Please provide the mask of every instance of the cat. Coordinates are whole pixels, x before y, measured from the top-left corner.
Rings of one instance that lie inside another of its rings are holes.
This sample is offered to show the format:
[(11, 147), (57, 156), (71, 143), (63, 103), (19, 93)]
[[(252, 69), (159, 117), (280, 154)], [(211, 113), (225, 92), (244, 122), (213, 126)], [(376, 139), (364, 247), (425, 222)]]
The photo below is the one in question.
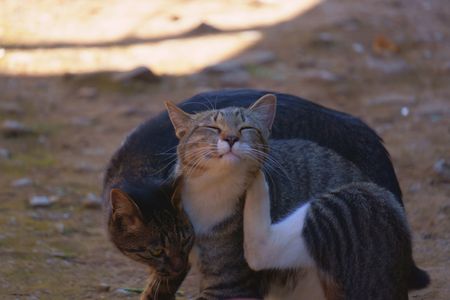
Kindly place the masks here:
[[(265, 257), (263, 252), (254, 262), (249, 255), (244, 258), (243, 213), (243, 198), (253, 179), (264, 165), (272, 183), (272, 206), (275, 217), (284, 216), (298, 204), (331, 189), (335, 189), (354, 182), (370, 180), (352, 162), (343, 158), (330, 150), (308, 141), (296, 139), (268, 141), (275, 115), (276, 99), (275, 95), (267, 94), (247, 109), (234, 107), (189, 114), (167, 101), (166, 106), (176, 134), (180, 141), (177, 150), (178, 158), (175, 173), (180, 185), (180, 193), (183, 207), (192, 223), (196, 237), (194, 251), (196, 258), (196, 266), (202, 275), (198, 299), (255, 298), (265, 296), (269, 299), (286, 299), (287, 295), (293, 299), (298, 299), (299, 295), (284, 291), (273, 293), (272, 285), (285, 275), (278, 277), (272, 273), (254, 273), (249, 266), (248, 261), (255, 268), (255, 262), (270, 261), (272, 257)], [(393, 262), (387, 263), (387, 271), (398, 272), (397, 280), (402, 284), (398, 289), (400, 294), (407, 296), (407, 287), (411, 271), (419, 271), (421, 276), (426, 273), (415, 268), (411, 255), (411, 246), (406, 222), (400, 222), (406, 228), (404, 236), (387, 241), (392, 246), (401, 241), (401, 250), (392, 253), (403, 253), (397, 266)], [(302, 290), (304, 296), (319, 295), (325, 296), (323, 289), (316, 281), (316, 287), (311, 291)], [(275, 268), (291, 269), (299, 267), (288, 260), (286, 264), (275, 264)], [(392, 195), (391, 200), (399, 213), (404, 211), (397, 198)], [(305, 274), (295, 273), (287, 279), (304, 281)], [(313, 259), (306, 255), (305, 267), (313, 267)], [(263, 290), (260, 283), (269, 280), (269, 290)], [(335, 267), (331, 273), (334, 277), (341, 269)], [(318, 249), (320, 262), (327, 261)], [(278, 246), (274, 241), (268, 248)], [(254, 222), (254, 227), (258, 227), (260, 222)], [(391, 294), (391, 299), (397, 299), (395, 294)], [(345, 296), (353, 295), (346, 290)], [(315, 241), (314, 235), (309, 235), (311, 239)], [(273, 260), (278, 263), (284, 259)], [(252, 254), (259, 253), (253, 249)], [(342, 235), (347, 239), (352, 237)], [(360, 197), (365, 195), (362, 191)], [(290, 240), (295, 240), (293, 235)]]
[[(336, 188), (337, 181), (330, 184), (331, 189), (321, 185), (318, 190), (313, 189), (303, 195), (301, 188), (309, 188), (300, 182), (294, 192), (295, 198), (305, 199), (297, 208), (272, 223), (271, 213), (270, 192), (264, 175), (261, 171), (247, 191), (244, 210), (244, 251), (246, 259), (252, 269), (257, 271), (272, 270), (267, 279), (266, 298), (272, 299), (408, 299), (408, 290), (425, 287), (429, 280), (426, 273), (416, 267), (412, 260), (411, 239), (404, 211), (393, 194), (375, 184), (368, 182), (354, 182)], [(315, 277), (315, 286), (311, 289), (295, 287), (296, 281), (304, 282), (307, 271)], [(283, 282), (272, 283), (280, 271), (275, 270), (291, 270), (291, 286)], [(324, 175), (314, 175), (328, 170), (320, 167), (323, 161), (319, 161), (319, 168), (308, 168), (307, 172), (321, 182)], [(330, 173), (345, 173), (350, 170), (336, 170), (332, 167)], [(282, 206), (292, 207), (289, 203), (278, 202)], [(302, 161), (298, 166), (308, 167)], [(280, 216), (276, 211), (272, 216)]]
[[(148, 120), (132, 131), (112, 157), (105, 173), (103, 184), (103, 197), (110, 239), (117, 248), (131, 258), (144, 263), (149, 267), (150, 281), (142, 299), (173, 299), (176, 291), (184, 278), (189, 266), (187, 258), (194, 236), (190, 223), (182, 211), (172, 204), (175, 184), (170, 178), (177, 154), (173, 150), (178, 142), (166, 111)], [(394, 193), (401, 204), (401, 193), (395, 173), (387, 152), (375, 132), (358, 119), (347, 114), (332, 110), (303, 99), (288, 94), (276, 93), (278, 100), (278, 112), (273, 125), (271, 136), (276, 139), (300, 138), (313, 141), (326, 148), (331, 149), (352, 162), (374, 182)], [(199, 94), (183, 102), (180, 106), (186, 111), (191, 113), (213, 108), (221, 108), (231, 106), (246, 107), (268, 92), (259, 90), (240, 89), (216, 91)], [(139, 257), (137, 252), (127, 253), (130, 243), (142, 250), (150, 246), (150, 241), (159, 240), (166, 258), (165, 248), (175, 247), (181, 250), (177, 255), (171, 250), (169, 257), (176, 261), (183, 261), (183, 271), (174, 276), (159, 276), (158, 269), (164, 274), (173, 272), (169, 263), (160, 257), (151, 258), (151, 252)], [(128, 226), (127, 217), (116, 217), (121, 215), (132, 217), (138, 226)], [(162, 280), (168, 284), (157, 284)], [(173, 236), (167, 240), (165, 236)], [(121, 201), (126, 203), (120, 206)], [(168, 217), (161, 219), (163, 215)]]

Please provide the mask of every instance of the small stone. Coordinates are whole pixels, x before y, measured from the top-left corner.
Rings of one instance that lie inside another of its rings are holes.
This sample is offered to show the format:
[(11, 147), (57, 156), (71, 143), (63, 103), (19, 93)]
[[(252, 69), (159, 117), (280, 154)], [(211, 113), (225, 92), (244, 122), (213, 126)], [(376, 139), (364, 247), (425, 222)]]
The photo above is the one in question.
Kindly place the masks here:
[(222, 85), (222, 86), (231, 87), (240, 87), (247, 86), (250, 80), (250, 75), (247, 71), (241, 70), (240, 71), (236, 71), (228, 73), (225, 74), (221, 76), (220, 81)]
[(120, 289), (116, 289), (115, 291), (117, 294), (126, 295), (134, 295), (136, 294), (132, 292), (127, 289), (123, 288), (118, 288)]
[(113, 81), (124, 83), (138, 82), (138, 81), (142, 82), (151, 83), (156, 83), (161, 81), (161, 77), (153, 73), (151, 70), (144, 66), (140, 66), (127, 72), (124, 72), (116, 74), (112, 76)]
[(93, 87), (85, 86), (86, 87), (81, 87), (78, 91), (78, 95), (80, 98), (89, 99), (93, 99), (97, 97), (98, 96), (98, 92), (97, 88)]
[(403, 117), (407, 117), (409, 115), (410, 111), (408, 107), (402, 107), (400, 111), (400, 113)]
[(33, 196), (30, 200), (29, 204), (30, 204), (31, 207), (36, 208), (44, 207), (48, 207), (52, 205), (54, 201), (49, 197), (45, 196)]
[(21, 178), (12, 182), (11, 185), (13, 187), (24, 187), (29, 186), (33, 184), (33, 181), (29, 178)]
[(447, 181), (450, 181), (450, 163), (449, 163), (444, 159), (440, 159), (434, 164), (433, 169), (441, 178)]
[(353, 51), (360, 54), (365, 52), (365, 49), (363, 45), (359, 43), (353, 43), (352, 46)]
[(11, 157), (11, 153), (8, 149), (2, 148), (0, 148), (0, 158), (3, 159), (10, 159)]
[(109, 292), (111, 288), (110, 285), (109, 285), (105, 283), (100, 283), (100, 284), (96, 286), (96, 290), (99, 292)]
[(336, 42), (336, 38), (331, 33), (327, 32), (321, 32), (316, 37), (315, 36), (311, 42), (312, 45), (316, 47), (329, 47), (333, 46)]
[(17, 137), (29, 135), (34, 133), (33, 130), (32, 130), (23, 124), (17, 121), (13, 120), (6, 120), (3, 122), (2, 131), (4, 136), (9, 138), (13, 137)]
[(83, 207), (89, 209), (98, 209), (102, 207), (102, 198), (98, 196), (93, 193), (89, 193), (86, 197), (83, 202)]
[(421, 183), (416, 183), (412, 184), (409, 188), (409, 191), (415, 193), (415, 192), (419, 192), (422, 188), (422, 187)]
[(213, 26), (206, 23), (202, 22), (195, 28), (190, 31), (189, 31), (187, 35), (191, 36), (192, 35), (199, 35), (216, 34), (222, 32), (221, 30)]

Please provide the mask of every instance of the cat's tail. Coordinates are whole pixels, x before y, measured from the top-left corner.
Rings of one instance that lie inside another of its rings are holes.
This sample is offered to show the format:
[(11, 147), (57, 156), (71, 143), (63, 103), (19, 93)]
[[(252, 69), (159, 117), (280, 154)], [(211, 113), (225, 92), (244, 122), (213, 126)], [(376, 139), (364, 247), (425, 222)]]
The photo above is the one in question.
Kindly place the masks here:
[(411, 290), (415, 290), (422, 289), (428, 286), (430, 282), (430, 278), (427, 272), (419, 268), (415, 265), (413, 265), (411, 272), (410, 278), (408, 284), (408, 289)]

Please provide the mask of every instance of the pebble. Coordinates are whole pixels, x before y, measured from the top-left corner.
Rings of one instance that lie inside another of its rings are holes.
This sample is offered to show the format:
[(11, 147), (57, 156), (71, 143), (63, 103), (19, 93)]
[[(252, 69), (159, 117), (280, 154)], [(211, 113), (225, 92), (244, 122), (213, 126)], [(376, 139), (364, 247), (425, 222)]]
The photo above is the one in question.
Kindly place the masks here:
[(214, 34), (222, 32), (223, 31), (213, 26), (206, 23), (202, 22), (195, 28), (188, 32), (188, 34), (189, 36), (194, 35), (199, 35)]
[(328, 32), (322, 32), (312, 39), (311, 44), (316, 47), (329, 47), (333, 46), (336, 42), (337, 41), (333, 34), (332, 34)]
[(440, 160), (436, 161), (433, 167), (433, 169), (439, 176), (447, 181), (450, 181), (450, 163), (448, 162), (444, 159), (438, 159)]
[(29, 186), (33, 184), (33, 181), (29, 178), (21, 178), (12, 182), (11, 185), (13, 187), (24, 187)]
[(138, 81), (142, 82), (151, 83), (156, 83), (161, 81), (161, 77), (155, 74), (148, 68), (144, 66), (141, 66), (136, 68), (129, 71), (125, 72), (118, 73), (112, 76), (112, 80), (117, 82), (124, 83), (138, 82)]
[(360, 54), (365, 52), (365, 48), (362, 44), (358, 43), (353, 43), (352, 46), (352, 48), (355, 53), (359, 53)]
[(93, 193), (89, 193), (83, 201), (83, 203), (82, 203), (84, 208), (93, 209), (98, 209), (102, 207), (102, 198)]
[(35, 132), (23, 124), (17, 121), (13, 120), (6, 120), (3, 122), (2, 129), (3, 135), (6, 137), (18, 137), (32, 134)]
[(403, 117), (407, 117), (410, 113), (410, 111), (408, 107), (405, 106), (401, 108), (400, 113)]
[(95, 289), (99, 292), (109, 292), (111, 288), (110, 285), (109, 285), (105, 283), (99, 283), (101, 284), (97, 285)]
[(52, 205), (55, 200), (50, 198), (51, 197), (43, 196), (34, 196), (30, 199), (29, 203), (31, 207), (35, 208), (44, 207), (48, 207)]
[(133, 295), (137, 294), (135, 293), (123, 288), (118, 288), (120, 289), (116, 289), (115, 291), (117, 294), (128, 295)]
[(11, 157), (11, 153), (8, 149), (2, 148), (0, 148), (0, 158), (3, 159), (10, 159)]

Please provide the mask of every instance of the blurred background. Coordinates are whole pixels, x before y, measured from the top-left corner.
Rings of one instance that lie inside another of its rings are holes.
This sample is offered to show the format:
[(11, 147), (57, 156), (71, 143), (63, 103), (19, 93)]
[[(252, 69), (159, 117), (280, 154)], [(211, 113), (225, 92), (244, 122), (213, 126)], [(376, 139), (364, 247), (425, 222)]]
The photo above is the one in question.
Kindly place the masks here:
[[(413, 232), (415, 258), (420, 266), (430, 272), (433, 282), (429, 288), (412, 294), (412, 299), (448, 299), (450, 292), (450, 7), (448, 0), (381, 0), (367, 1), (345, 0), (294, 0), (290, 1), (260, 0), (184, 0), (135, 0), (131, 1), (107, 0), (33, 0), (26, 1), (0, 0), (0, 299), (107, 299), (138, 298), (130, 289), (144, 287), (147, 270), (120, 255), (106, 239), (100, 196), (102, 173), (109, 158), (129, 131), (143, 121), (163, 110), (163, 100), (181, 101), (197, 93), (214, 89), (249, 87), (291, 93), (360, 117), (381, 135), (392, 157), (404, 194), (404, 201)], [(188, 296), (196, 279), (191, 277), (184, 286), (180, 299)]]

